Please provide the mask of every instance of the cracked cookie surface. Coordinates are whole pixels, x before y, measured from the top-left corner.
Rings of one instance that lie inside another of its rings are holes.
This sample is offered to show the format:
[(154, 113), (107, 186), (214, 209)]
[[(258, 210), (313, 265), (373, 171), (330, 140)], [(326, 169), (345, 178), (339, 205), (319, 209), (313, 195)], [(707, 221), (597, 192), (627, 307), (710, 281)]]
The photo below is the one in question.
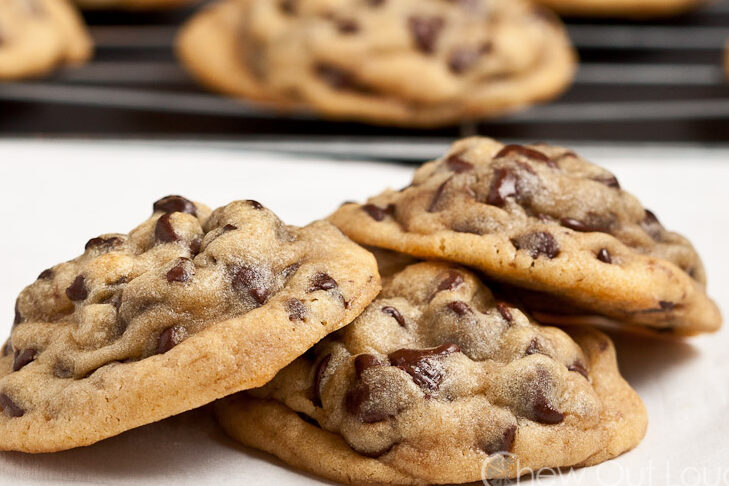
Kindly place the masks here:
[[(406, 484), (478, 482), (491, 463), (503, 459), (498, 452), (510, 452), (512, 458), (502, 469), (502, 477), (517, 476), (516, 458), (521, 469), (596, 464), (636, 446), (645, 432), (647, 417), (641, 400), (619, 375), (611, 340), (597, 331), (573, 329), (570, 335), (556, 328), (538, 325), (513, 305), (497, 300), (475, 275), (459, 267), (429, 262), (411, 265), (393, 276), (384, 278), (382, 293), (352, 324), (333, 334), (281, 372), (264, 387), (224, 399), (216, 405), (218, 420), (232, 437), (247, 445), (273, 453), (288, 463), (336, 481), (359, 484)], [(494, 472), (487, 477), (500, 477)]]
[(570, 83), (574, 68), (574, 54), (559, 19), (520, 0), (464, 1), (428, 0), (227, 0), (210, 7), (191, 20), (178, 38), (178, 52), (189, 70), (202, 82), (219, 91), (268, 104), (277, 109), (310, 109), (327, 117), (360, 120), (374, 123), (420, 126), (442, 125), (464, 120), (497, 115), (558, 95)]
[(10, 80), (43, 75), (62, 65), (82, 63), (90, 57), (92, 48), (91, 40), (80, 17), (73, 7), (65, 0), (0, 0), (0, 80)]
[(706, 295), (704, 266), (687, 238), (664, 229), (654, 214), (644, 208), (636, 198), (622, 189), (614, 175), (564, 148), (540, 144), (529, 146), (503, 145), (491, 139), (475, 137), (455, 142), (446, 155), (417, 169), (411, 185), (398, 191), (388, 190), (363, 204), (345, 203), (329, 219), (355, 241), (394, 250), (422, 258), (448, 260), (474, 267), (497, 279), (531, 291), (522, 292), (528, 308), (554, 314), (600, 314), (619, 321), (682, 335), (718, 330), (722, 321), (716, 304)]
[(0, 361), (0, 450), (47, 452), (85, 445), (205, 404), (239, 390), (260, 386), (323, 337), (353, 320), (379, 291), (379, 279), (374, 258), (328, 222), (319, 221), (302, 228), (284, 225), (271, 211), (254, 201), (237, 201), (214, 211), (176, 195), (155, 202), (153, 216), (127, 234), (107, 234), (89, 240), (82, 256), (44, 271), (17, 298), (12, 336), (2, 349)]

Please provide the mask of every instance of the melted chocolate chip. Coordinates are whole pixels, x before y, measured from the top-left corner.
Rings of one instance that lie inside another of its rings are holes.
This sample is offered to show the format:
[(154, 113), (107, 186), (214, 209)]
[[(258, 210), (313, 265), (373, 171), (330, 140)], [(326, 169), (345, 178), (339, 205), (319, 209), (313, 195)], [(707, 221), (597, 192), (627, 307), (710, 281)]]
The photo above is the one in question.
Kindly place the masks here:
[(289, 15), (291, 15), (295, 14), (295, 7), (296, 1), (294, 0), (279, 0), (278, 4), (281, 11)]
[(3, 357), (7, 356), (13, 352), (12, 340), (8, 339), (3, 347), (2, 351), (2, 355)]
[(468, 70), (478, 61), (480, 57), (491, 49), (491, 45), (488, 42), (479, 48), (467, 47), (455, 48), (450, 54), (448, 61), (448, 66), (451, 71), (456, 74), (460, 74)]
[(475, 167), (471, 163), (462, 158), (460, 152), (459, 154), (455, 154), (448, 157), (445, 162), (448, 168), (452, 171), (456, 173), (461, 173), (469, 171)]
[(436, 190), (434, 194), (430, 204), (427, 210), (430, 213), (436, 212), (441, 209), (439, 206), (445, 190), (448, 183), (450, 182), (451, 178), (444, 181)]
[(383, 313), (387, 314), (394, 318), (401, 327), (406, 327), (406, 322), (404, 318), (400, 312), (395, 308), (391, 306), (386, 306), (381, 309)]
[(261, 210), (264, 209), (264, 206), (260, 203), (258, 201), (249, 199), (247, 201), (251, 206), (252, 207), (257, 210)]
[(388, 365), (388, 363), (384, 362), (377, 357), (371, 354), (361, 354), (356, 356), (354, 360), (355, 371), (356, 373), (357, 379), (360, 379), (362, 374), (367, 370), (374, 367), (378, 367)]
[(197, 213), (195, 205), (189, 200), (181, 196), (176, 195), (172, 195), (163, 198), (154, 203), (153, 208), (153, 212), (161, 212), (168, 213), (180, 212), (190, 214), (196, 217)]
[(413, 16), (409, 18), (408, 23), (413, 39), (417, 48), (424, 53), (432, 53), (440, 33), (445, 25), (444, 19), (440, 17), (433, 17)]
[(331, 277), (325, 273), (319, 272), (312, 277), (310, 286), (307, 290), (307, 293), (309, 293), (320, 290), (327, 291), (337, 288), (337, 282)]
[(65, 379), (72, 378), (74, 375), (74, 373), (70, 363), (60, 360), (54, 364), (53, 369), (53, 375), (58, 378)]
[(530, 342), (525, 351), (525, 356), (527, 356), (535, 354), (539, 354), (543, 353), (541, 344), (540, 344), (539, 340), (535, 337)]
[(55, 273), (53, 269), (47, 269), (42, 272), (41, 272), (37, 278), (39, 280), (48, 280), (52, 279), (55, 275)]
[(534, 401), (530, 416), (529, 418), (535, 421), (546, 424), (556, 424), (561, 423), (564, 419), (564, 415), (553, 407), (547, 398), (543, 390), (537, 389), (534, 396)]
[(534, 260), (541, 255), (544, 255), (550, 259), (557, 257), (560, 252), (559, 244), (553, 236), (547, 232), (538, 232), (528, 233), (511, 240), (512, 243), (517, 250), (526, 250)]
[(224, 233), (231, 231), (237, 230), (238, 228), (237, 226), (230, 224), (225, 224), (227, 225), (223, 226), (222, 231)]
[(17, 326), (19, 324), (23, 321), (23, 318), (19, 310), (19, 300), (16, 299), (15, 307), (14, 310), (14, 314), (13, 327)]
[(190, 279), (191, 275), (189, 270), (191, 266), (190, 263), (192, 263), (189, 259), (185, 258), (180, 258), (175, 266), (166, 273), (166, 278), (169, 283), (178, 282), (182, 283), (186, 282)]
[(675, 303), (667, 301), (659, 301), (659, 305), (661, 310), (666, 311), (671, 311), (675, 309), (676, 305)]
[(613, 219), (593, 214), (588, 214), (588, 220), (584, 221), (573, 218), (563, 218), (559, 221), (561, 225), (579, 232), (609, 232), (611, 228)]
[(598, 177), (594, 179), (595, 181), (612, 188), (620, 189), (620, 185), (618, 179), (613, 175), (609, 175), (611, 176)]
[(572, 372), (576, 372), (587, 378), (590, 376), (586, 367), (583, 363), (579, 361), (575, 361), (572, 365), (568, 366), (568, 370)]
[(378, 206), (373, 204), (366, 204), (361, 207), (368, 215), (378, 222), (382, 221), (386, 217), (388, 213), (387, 209)]
[(654, 241), (661, 241), (664, 229), (660, 222), (656, 216), (652, 211), (646, 209), (644, 218), (640, 224), (641, 226), (649, 235)]
[(359, 31), (359, 25), (355, 20), (351, 19), (336, 19), (335, 21), (338, 32), (345, 35), (348, 35), (356, 33)]
[(15, 418), (22, 417), (26, 412), (14, 402), (8, 395), (4, 393), (0, 393), (0, 407), (5, 414), (10, 417)]
[(81, 301), (85, 300), (88, 296), (88, 290), (85, 284), (85, 277), (79, 274), (75, 279), (71, 285), (67, 288), (65, 292), (67, 297), (72, 301)]
[(166, 213), (157, 220), (155, 228), (155, 237), (156, 241), (165, 243), (178, 241), (179, 239), (178, 235), (175, 232), (170, 220), (170, 213)]
[(453, 353), (460, 352), (459, 346), (455, 344), (445, 344), (438, 347), (429, 349), (400, 349), (390, 353), (388, 357), (392, 365), (401, 369), (410, 375), (415, 383), (421, 388), (428, 391), (434, 391), (438, 389), (444, 377), (444, 372), (442, 368), (434, 359), (448, 355)]
[(352, 74), (338, 67), (328, 64), (317, 64), (314, 68), (316, 75), (323, 80), (326, 84), (335, 89), (340, 90), (352, 90), (363, 91), (358, 84), (358, 82)]
[(24, 367), (28, 364), (35, 360), (37, 353), (35, 349), (26, 349), (24, 350), (19, 350), (15, 352), (13, 366), (13, 372), (18, 371)]
[(464, 302), (460, 301), (453, 301), (446, 306), (460, 317), (467, 315), (472, 314), (472, 311), (469, 305)]
[(255, 301), (259, 305), (263, 305), (269, 298), (271, 290), (266, 285), (262, 274), (260, 270), (249, 266), (234, 267), (232, 283), (233, 288), (239, 292), (247, 292)]
[(317, 407), (322, 407), (321, 394), (321, 384), (328, 365), (331, 359), (331, 354), (327, 354), (318, 364), (314, 378), (313, 389), (313, 404)]
[(166, 329), (160, 334), (157, 347), (157, 354), (164, 354), (181, 342), (184, 338), (184, 330), (178, 326), (173, 326)]
[(374, 423), (381, 422), (388, 419), (392, 415), (385, 411), (374, 407), (364, 407), (365, 403), (370, 399), (371, 394), (371, 390), (369, 385), (365, 383), (358, 383), (346, 394), (345, 401), (345, 407), (348, 413), (357, 417), (364, 423)]
[(512, 450), (516, 435), (517, 427), (516, 425), (509, 425), (503, 432), (501, 436), (497, 439), (482, 445), (481, 448), (489, 455), (500, 453), (510, 452)]
[(500, 207), (503, 207), (508, 197), (519, 197), (519, 191), (518, 184), (519, 180), (518, 177), (512, 169), (506, 168), (495, 169), (487, 198), (487, 204)]
[(503, 302), (499, 302), (496, 306), (498, 311), (504, 319), (505, 320), (510, 323), (513, 322), (513, 316), (510, 309), (507, 304)]
[(96, 249), (104, 251), (108, 250), (122, 243), (121, 239), (117, 237), (101, 238), (103, 237), (96, 237), (91, 239), (87, 242), (85, 246), (85, 250)]
[(286, 308), (289, 314), (289, 320), (293, 322), (296, 321), (303, 321), (306, 317), (308, 313), (307, 308), (303, 302), (298, 299), (293, 298), (286, 300)]
[(612, 263), (612, 259), (610, 254), (608, 250), (606, 248), (602, 248), (598, 251), (597, 255), (597, 259), (605, 263), (610, 264)]
[(429, 301), (433, 299), (438, 292), (445, 291), (449, 291), (455, 289), (464, 283), (464, 279), (460, 273), (454, 270), (448, 270), (442, 277), (436, 289), (433, 293), (429, 298)]
[(515, 155), (524, 157), (528, 159), (544, 163), (553, 168), (558, 168), (557, 164), (550, 158), (542, 152), (520, 145), (507, 145), (498, 152), (494, 157), (494, 159), (502, 158)]
[(290, 278), (297, 273), (298, 269), (300, 268), (301, 264), (297, 262), (290, 265), (289, 265), (282, 270), (282, 275), (285, 279), (289, 279)]
[(191, 242), (189, 246), (190, 251), (193, 256), (194, 256), (200, 253), (201, 248), (202, 244), (202, 239), (199, 237), (195, 237)]

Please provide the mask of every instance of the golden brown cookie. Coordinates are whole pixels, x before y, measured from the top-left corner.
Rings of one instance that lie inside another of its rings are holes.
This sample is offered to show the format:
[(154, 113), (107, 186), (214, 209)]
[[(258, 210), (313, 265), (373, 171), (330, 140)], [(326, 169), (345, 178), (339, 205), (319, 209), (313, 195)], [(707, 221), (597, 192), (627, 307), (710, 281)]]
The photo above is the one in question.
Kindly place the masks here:
[(654, 214), (644, 208), (634, 196), (621, 189), (615, 176), (564, 148), (545, 145), (506, 146), (487, 138), (468, 138), (455, 143), (444, 157), (419, 167), (411, 185), (398, 191), (388, 190), (363, 204), (345, 204), (329, 219), (358, 243), (386, 248), (422, 258), (449, 260), (477, 268), (492, 278), (530, 290), (528, 308), (550, 312), (600, 314), (627, 323), (682, 335), (716, 331), (722, 323), (718, 308), (705, 292), (706, 275), (699, 256), (686, 238), (663, 228)]
[(92, 42), (80, 17), (73, 7), (65, 0), (0, 0), (0, 80), (11, 80), (44, 75), (61, 65), (70, 65), (83, 63), (91, 56)]
[(0, 450), (47, 452), (87, 445), (122, 432), (182, 412), (244, 389), (261, 386), (320, 339), (354, 319), (381, 288), (374, 258), (327, 222), (318, 221), (301, 228), (285, 225), (270, 211), (255, 201), (237, 201), (211, 212), (205, 206), (174, 195), (155, 203), (153, 216), (127, 234), (110, 234), (90, 239), (82, 256), (42, 272), (18, 297), (11, 339), (3, 347), (0, 360)]
[(616, 456), (640, 443), (647, 425), (646, 411), (639, 397), (619, 375), (611, 339), (594, 330), (571, 330), (569, 335), (559, 329), (538, 325), (515, 307), (497, 300), (472, 272), (444, 264), (420, 263), (384, 280), (382, 293), (352, 324), (327, 338), (278, 374), (274, 380), (262, 388), (224, 399), (216, 405), (218, 419), (229, 435), (247, 445), (275, 454), (287, 463), (335, 481), (356, 484), (415, 484), (475, 482), (485, 478), (514, 477), (527, 469), (595, 464)]
[(326, 117), (407, 126), (432, 126), (503, 114), (559, 95), (572, 80), (575, 56), (560, 21), (555, 17), (520, 0), (474, 0), (451, 2), (428, 0), (225, 0), (201, 12), (184, 27), (177, 41), (178, 53), (192, 75), (213, 89), (282, 110), (312, 110)]

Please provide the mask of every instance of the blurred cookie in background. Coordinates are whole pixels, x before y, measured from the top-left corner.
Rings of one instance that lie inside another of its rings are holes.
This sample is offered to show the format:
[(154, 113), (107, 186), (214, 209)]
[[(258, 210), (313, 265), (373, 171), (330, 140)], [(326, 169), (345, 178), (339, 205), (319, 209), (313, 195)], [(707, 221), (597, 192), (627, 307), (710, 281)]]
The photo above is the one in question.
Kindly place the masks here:
[(520, 0), (445, 2), (437, 0), (225, 0), (196, 15), (180, 32), (177, 48), (180, 58), (194, 77), (212, 89), (248, 100), (265, 103), (278, 110), (312, 110), (327, 118), (362, 121), (376, 124), (426, 127), (457, 123), (466, 120), (501, 115), (557, 96), (572, 82), (576, 56), (559, 19)]
[(0, 0), (0, 80), (11, 80), (44, 75), (61, 65), (84, 63), (92, 54), (92, 42), (80, 17), (73, 7), (64, 0)]
[(641, 18), (678, 15), (692, 10), (707, 2), (705, 0), (535, 0), (536, 2), (545, 6), (562, 15), (589, 16), (597, 16)]

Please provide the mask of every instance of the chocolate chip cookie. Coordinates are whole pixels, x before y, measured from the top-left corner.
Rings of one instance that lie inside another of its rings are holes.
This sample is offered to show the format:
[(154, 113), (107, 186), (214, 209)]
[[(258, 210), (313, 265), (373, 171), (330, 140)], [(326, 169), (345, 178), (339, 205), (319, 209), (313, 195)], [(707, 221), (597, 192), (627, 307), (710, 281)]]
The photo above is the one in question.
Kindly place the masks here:
[(225, 0), (200, 13), (186, 25), (178, 39), (178, 53), (193, 76), (215, 90), (283, 110), (312, 110), (326, 117), (407, 126), (434, 126), (501, 114), (559, 95), (571, 81), (576, 59), (562, 25), (554, 16), (521, 0), (472, 0), (462, 1), (424, 0)]
[(13, 333), (2, 349), (0, 361), (0, 450), (49, 452), (85, 445), (199, 406), (240, 390), (260, 386), (326, 335), (352, 321), (378, 293), (380, 285), (374, 256), (349, 240), (330, 223), (319, 221), (302, 228), (284, 225), (271, 211), (254, 201), (237, 201), (212, 212), (205, 206), (174, 195), (155, 202), (152, 216), (128, 234), (109, 234), (89, 239), (82, 256), (44, 271), (17, 298)]
[(73, 7), (64, 0), (0, 0), (0, 81), (44, 75), (61, 65), (82, 63), (90, 57), (92, 49), (91, 40), (80, 17)]
[(707, 0), (536, 0), (536, 2), (561, 14), (583, 16), (604, 16), (617, 17), (640, 18), (677, 15), (687, 12), (705, 3)]
[(382, 293), (351, 325), (332, 335), (282, 371), (265, 387), (222, 400), (216, 407), (219, 421), (228, 433), (243, 444), (270, 452), (292, 465), (337, 481), (348, 483), (391, 484), (462, 483), (497, 477), (515, 477), (521, 469), (595, 464), (619, 455), (637, 445), (645, 434), (647, 414), (639, 397), (619, 375), (611, 339), (597, 331), (575, 330), (569, 335), (559, 329), (538, 325), (518, 308), (496, 299), (477, 276), (459, 267), (429, 262), (412, 265), (392, 277), (384, 279)]
[(614, 175), (567, 149), (540, 144), (528, 146), (504, 145), (488, 138), (470, 138), (456, 142), (444, 157), (418, 168), (411, 185), (398, 191), (388, 190), (363, 204), (345, 204), (329, 219), (357, 242), (392, 249), (418, 257), (453, 261), (475, 267), (491, 277), (529, 290), (529, 308), (552, 313), (601, 314), (619, 321), (683, 335), (718, 330), (722, 321), (717, 307), (705, 292), (706, 275), (699, 256), (686, 238), (665, 229), (653, 212), (645, 209), (634, 196), (623, 190)]

